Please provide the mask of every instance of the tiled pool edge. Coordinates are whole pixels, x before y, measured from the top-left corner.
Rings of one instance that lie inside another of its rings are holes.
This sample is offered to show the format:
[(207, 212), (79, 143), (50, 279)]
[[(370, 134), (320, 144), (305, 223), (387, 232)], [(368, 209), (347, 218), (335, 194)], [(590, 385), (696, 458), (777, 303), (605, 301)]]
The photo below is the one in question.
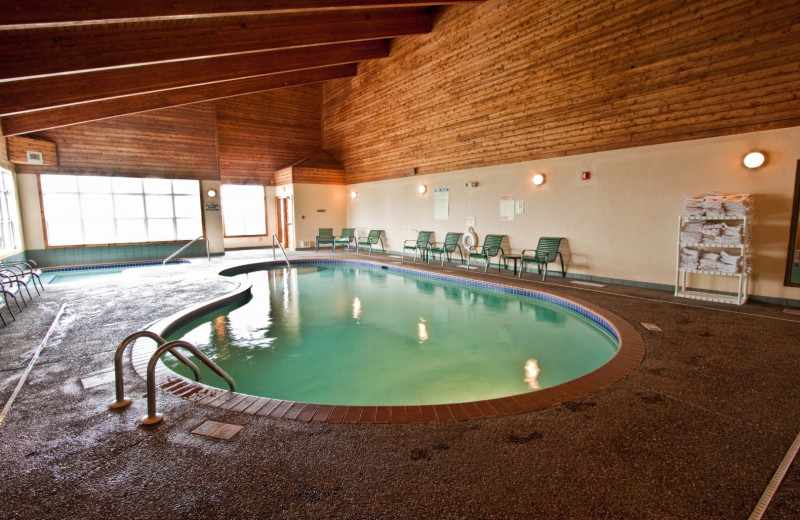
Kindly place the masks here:
[[(316, 422), (390, 424), (432, 422), (447, 422), (500, 416), (537, 410), (595, 392), (620, 380), (637, 367), (644, 358), (645, 348), (643, 337), (628, 322), (607, 310), (580, 300), (502, 283), (473, 280), (450, 274), (417, 269), (412, 266), (398, 266), (365, 259), (351, 260), (327, 258), (294, 259), (293, 265), (325, 264), (360, 265), (404, 272), (428, 278), (503, 291), (541, 299), (565, 306), (588, 317), (608, 330), (620, 341), (617, 354), (599, 368), (574, 380), (541, 390), (481, 401), (436, 405), (392, 406), (351, 406), (305, 403), (264, 398), (206, 386), (180, 376), (159, 362), (156, 372), (157, 386), (173, 394), (198, 404), (249, 414), (274, 418)], [(249, 297), (251, 287), (247, 284), (224, 296), (195, 305), (156, 322), (147, 329), (165, 336), (199, 316)], [(147, 364), (156, 347), (153, 341), (143, 339), (135, 342), (131, 354), (134, 369), (141, 377), (146, 377)], [(219, 274), (232, 275), (284, 264), (281, 260), (246, 264), (222, 270)]]

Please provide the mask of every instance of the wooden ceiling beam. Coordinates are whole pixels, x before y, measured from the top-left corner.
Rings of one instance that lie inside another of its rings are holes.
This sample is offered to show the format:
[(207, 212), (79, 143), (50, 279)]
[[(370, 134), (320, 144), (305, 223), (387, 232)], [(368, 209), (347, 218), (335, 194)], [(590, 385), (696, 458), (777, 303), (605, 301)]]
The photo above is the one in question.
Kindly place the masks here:
[(156, 0), (38, 0), (34, 2), (21, 2), (17, 0), (0, 0), (0, 12), (2, 16), (0, 29), (14, 29), (58, 25), (66, 25), (191, 18), (204, 17), (235, 16), (275, 12), (299, 12), (311, 10), (327, 10), (361, 8), (425, 6), (465, 3), (477, 3), (485, 0), (448, 0), (444, 1), (416, 0), (176, 0), (172, 1)]
[(206, 20), (197, 23), (154, 26), (107, 26), (67, 31), (57, 28), (12, 32), (0, 32), (0, 80), (17, 79), (63, 73), (187, 59), (244, 53), (265, 50), (389, 38), (405, 35), (429, 33), (432, 19), (425, 8), (408, 9), (386, 9), (279, 15), (264, 19), (242, 18), (236, 21), (210, 23)]
[(357, 72), (357, 63), (275, 74), (193, 87), (189, 87), (127, 97), (42, 110), (7, 116), (0, 118), (0, 127), (4, 136), (18, 135), (81, 123), (175, 106), (216, 100), (236, 96), (252, 94), (270, 90), (355, 76)]
[(149, 65), (43, 78), (4, 82), (0, 83), (0, 116), (15, 113), (159, 91), (290, 71), (323, 67), (385, 57), (389, 56), (389, 43), (386, 39), (369, 41), (289, 49)]

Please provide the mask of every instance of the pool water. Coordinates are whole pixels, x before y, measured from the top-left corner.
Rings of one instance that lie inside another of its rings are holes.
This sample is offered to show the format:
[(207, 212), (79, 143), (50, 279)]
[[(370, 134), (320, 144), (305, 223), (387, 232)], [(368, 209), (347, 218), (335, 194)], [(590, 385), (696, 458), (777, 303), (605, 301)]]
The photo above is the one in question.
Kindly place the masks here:
[[(128, 264), (116, 264), (63, 268), (47, 269), (42, 271), (40, 278), (43, 284), (55, 284), (81, 282), (86, 283), (115, 280), (120, 280), (126, 277), (141, 274), (141, 270), (138, 274), (135, 270), (150, 267), (158, 267), (163, 264), (160, 262), (146, 262), (148, 263)], [(168, 261), (169, 266), (176, 263), (189, 263), (185, 260)]]
[[(432, 280), (369, 267), (316, 266), (250, 272), (245, 275), (253, 284), (253, 298), (242, 306), (221, 309), (176, 331), (169, 339), (183, 339), (194, 344), (235, 379), (238, 392), (277, 399), (324, 404), (383, 406), (464, 402), (508, 396), (553, 386), (582, 376), (607, 362), (618, 350), (618, 342), (605, 328), (573, 311), (542, 300), (448, 282)], [(162, 358), (169, 367), (189, 378), (192, 374), (168, 355)], [(225, 388), (226, 384), (209, 372), (203, 372), (203, 383)]]

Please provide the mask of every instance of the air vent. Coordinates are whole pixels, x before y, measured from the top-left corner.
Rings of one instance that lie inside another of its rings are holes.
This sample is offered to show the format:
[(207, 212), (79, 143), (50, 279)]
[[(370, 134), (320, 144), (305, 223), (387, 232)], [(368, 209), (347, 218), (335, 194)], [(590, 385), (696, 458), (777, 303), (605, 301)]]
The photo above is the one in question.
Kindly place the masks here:
[(27, 159), (28, 164), (36, 164), (41, 165), (44, 163), (43, 156), (43, 152), (33, 151), (26, 151)]

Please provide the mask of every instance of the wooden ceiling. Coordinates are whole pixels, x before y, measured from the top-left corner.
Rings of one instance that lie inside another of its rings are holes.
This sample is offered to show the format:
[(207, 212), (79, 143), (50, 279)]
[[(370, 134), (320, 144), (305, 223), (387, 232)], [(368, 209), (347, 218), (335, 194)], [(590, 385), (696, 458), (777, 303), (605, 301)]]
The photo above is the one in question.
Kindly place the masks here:
[(432, 29), (434, 8), (445, 4), (474, 3), (481, 0), (395, 0), (387, 1), (359, 0), (39, 0), (35, 2), (0, 0), (0, 123), (4, 136), (14, 135), (183, 104), (206, 101), (356, 75), (359, 62), (387, 57), (393, 37), (429, 33)]

